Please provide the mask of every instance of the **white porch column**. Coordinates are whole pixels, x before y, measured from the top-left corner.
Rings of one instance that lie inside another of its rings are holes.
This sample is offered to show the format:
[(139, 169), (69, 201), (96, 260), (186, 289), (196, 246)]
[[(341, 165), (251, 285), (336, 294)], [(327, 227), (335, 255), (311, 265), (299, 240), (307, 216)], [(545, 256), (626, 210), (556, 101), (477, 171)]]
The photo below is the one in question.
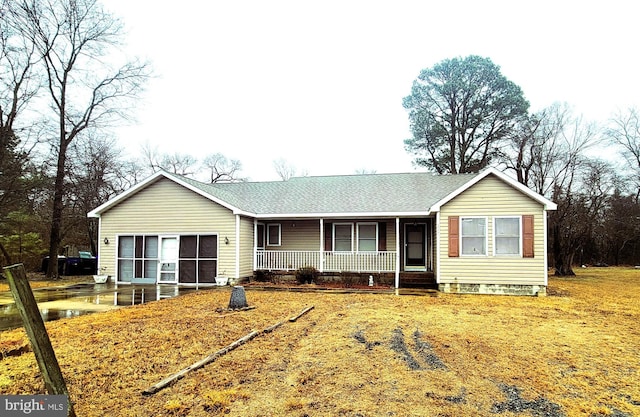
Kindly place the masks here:
[[(548, 239), (544, 238), (544, 243), (544, 285), (548, 287), (548, 246)], [(545, 209), (543, 212), (543, 230), (546, 231), (548, 230), (547, 217), (548, 211)], [(545, 236), (546, 238), (546, 234), (545, 232)]]
[(235, 219), (236, 217), (235, 228), (235, 278), (238, 279), (240, 278), (240, 215), (236, 214)]
[(441, 254), (440, 249), (441, 251), (441, 217), (440, 210), (436, 212), (435, 228), (436, 232), (435, 236), (436, 242), (436, 252), (435, 256), (436, 260), (435, 267), (435, 274), (436, 284), (440, 284), (440, 266)]
[(323, 218), (319, 218), (320, 234), (320, 246), (319, 244), (320, 249), (319, 270), (320, 273), (322, 273), (324, 268), (324, 223)]
[(398, 216), (396, 219), (396, 255), (395, 278), (395, 288), (398, 289), (400, 282), (400, 265), (401, 261), (400, 244), (400, 219)]
[(258, 222), (257, 218), (254, 218), (253, 237), (253, 267), (253, 271), (257, 271), (257, 234)]

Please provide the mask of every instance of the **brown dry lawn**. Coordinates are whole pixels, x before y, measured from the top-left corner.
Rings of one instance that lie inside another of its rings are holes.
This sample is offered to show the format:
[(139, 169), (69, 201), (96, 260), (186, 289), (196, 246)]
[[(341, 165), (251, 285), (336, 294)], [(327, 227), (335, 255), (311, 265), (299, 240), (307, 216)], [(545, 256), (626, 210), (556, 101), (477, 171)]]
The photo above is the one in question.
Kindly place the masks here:
[[(230, 290), (205, 291), (155, 303), (48, 323), (47, 327), (79, 416), (206, 416), (220, 414), (239, 416), (622, 416), (640, 415), (640, 271), (631, 268), (579, 269), (577, 277), (565, 279), (550, 278), (550, 296), (537, 298), (527, 297), (462, 295), (414, 296), (247, 291), (247, 297), (254, 310), (229, 314), (216, 313), (216, 308), (227, 306)], [(21, 329), (0, 333), (0, 395), (45, 393), (32, 352), (24, 352), (27, 341)], [(152, 396), (143, 396), (141, 392), (160, 380), (249, 333), (295, 315), (308, 306), (316, 307), (293, 323), (287, 322), (271, 333), (262, 335)]]

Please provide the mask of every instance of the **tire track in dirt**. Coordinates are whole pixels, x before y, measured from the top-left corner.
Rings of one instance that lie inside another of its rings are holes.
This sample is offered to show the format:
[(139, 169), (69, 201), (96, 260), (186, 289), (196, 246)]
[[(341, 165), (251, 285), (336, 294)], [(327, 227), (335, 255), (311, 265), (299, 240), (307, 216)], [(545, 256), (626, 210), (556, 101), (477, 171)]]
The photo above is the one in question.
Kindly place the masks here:
[[(396, 357), (404, 362), (411, 371), (438, 370), (449, 372), (449, 369), (439, 356), (435, 353), (431, 344), (423, 338), (423, 334), (417, 328), (413, 334), (413, 347), (408, 345), (402, 328), (397, 327), (392, 332), (389, 344), (389, 349), (396, 353)], [(535, 417), (564, 417), (561, 406), (548, 400), (544, 397), (538, 397), (532, 400), (522, 398), (521, 389), (516, 386), (503, 384), (497, 384), (506, 397), (506, 401), (498, 401), (494, 402), (489, 412), (493, 414), (501, 414), (506, 412), (517, 413), (527, 413)], [(467, 400), (467, 390), (463, 385), (456, 395), (440, 395), (433, 392), (426, 392), (424, 397), (456, 404), (465, 404)], [(358, 342), (364, 344), (367, 351), (383, 344), (378, 341), (368, 341), (363, 331), (359, 329), (352, 336)]]

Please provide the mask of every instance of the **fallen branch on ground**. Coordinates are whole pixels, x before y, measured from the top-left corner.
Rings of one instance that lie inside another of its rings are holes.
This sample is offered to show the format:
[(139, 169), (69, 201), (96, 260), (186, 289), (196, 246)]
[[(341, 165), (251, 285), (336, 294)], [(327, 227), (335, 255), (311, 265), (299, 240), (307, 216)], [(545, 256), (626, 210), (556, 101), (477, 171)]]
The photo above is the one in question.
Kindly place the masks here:
[(264, 329), (263, 332), (264, 333), (269, 333), (273, 331), (285, 323), (284, 321), (281, 321), (277, 323)]
[(184, 369), (166, 378), (149, 388), (145, 389), (142, 393), (144, 395), (150, 395), (159, 391), (175, 381), (182, 378), (186, 374), (191, 371), (198, 369), (214, 361), (219, 357), (258, 336), (259, 332), (253, 331), (229, 345), (208, 356)]
[(289, 318), (290, 323), (291, 322), (294, 322), (303, 315), (314, 308), (314, 306), (311, 306), (306, 308), (300, 313), (298, 315), (291, 318)]
[[(152, 395), (166, 387), (172, 383), (182, 378), (189, 372), (201, 368), (234, 349), (251, 340), (262, 333), (269, 333), (285, 323), (284, 320), (266, 328), (262, 332), (254, 331), (251, 332), (227, 346), (191, 365), (173, 374), (154, 385), (142, 391), (142, 395)], [(311, 306), (306, 308), (296, 316), (289, 319), (290, 322), (294, 322), (303, 315), (315, 307)]]

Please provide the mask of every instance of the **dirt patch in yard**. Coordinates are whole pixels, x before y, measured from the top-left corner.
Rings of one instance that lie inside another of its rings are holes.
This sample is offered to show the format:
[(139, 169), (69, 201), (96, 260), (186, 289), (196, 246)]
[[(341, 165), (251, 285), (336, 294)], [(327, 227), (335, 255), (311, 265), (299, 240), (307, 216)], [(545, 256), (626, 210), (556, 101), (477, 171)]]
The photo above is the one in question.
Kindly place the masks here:
[[(277, 416), (524, 416), (640, 416), (640, 359), (636, 351), (640, 343), (640, 306), (636, 299), (640, 289), (640, 270), (611, 268), (581, 270), (575, 279), (551, 279), (550, 285), (562, 294), (545, 297), (520, 297), (441, 294), (437, 297), (399, 296), (391, 294), (345, 294), (280, 291), (275, 292), (247, 290), (247, 302), (257, 308), (224, 316), (215, 311), (228, 305), (231, 290), (202, 292), (131, 307), (46, 324), (79, 416), (90, 416)], [(33, 355), (21, 347), (27, 344), (23, 330), (0, 332), (0, 394), (26, 394), (45, 393)], [(160, 380), (218, 350), (254, 330), (261, 330), (281, 321), (285, 323), (269, 333), (265, 333), (153, 395), (143, 396), (142, 391)], [(316, 307), (295, 322), (287, 320), (311, 304)]]
[(536, 417), (562, 417), (564, 416), (559, 405), (551, 402), (543, 397), (539, 397), (534, 400), (526, 400), (522, 398), (520, 389), (516, 386), (502, 385), (500, 387), (508, 399), (503, 402), (493, 404), (491, 412), (501, 414), (506, 412), (517, 413), (529, 412)]

